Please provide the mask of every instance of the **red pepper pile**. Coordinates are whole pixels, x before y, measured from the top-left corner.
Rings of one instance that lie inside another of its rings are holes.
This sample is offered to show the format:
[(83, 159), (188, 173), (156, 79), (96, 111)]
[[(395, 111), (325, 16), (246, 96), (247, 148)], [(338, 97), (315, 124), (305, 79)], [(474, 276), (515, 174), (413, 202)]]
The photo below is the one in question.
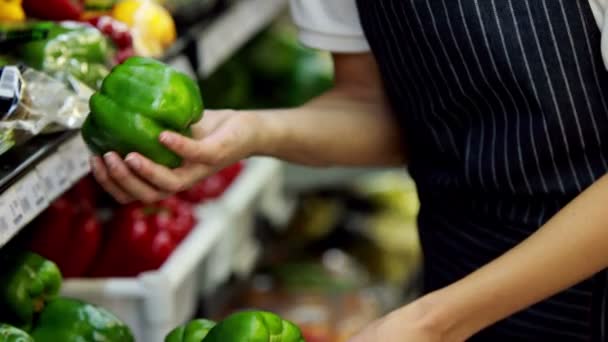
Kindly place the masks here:
[(133, 45), (133, 40), (131, 32), (129, 28), (126, 24), (111, 17), (111, 16), (104, 15), (102, 16), (94, 17), (86, 21), (95, 27), (113, 41), (118, 50), (114, 60), (116, 64), (119, 64), (128, 58), (135, 55), (135, 51)]
[(75, 277), (84, 275), (92, 264), (98, 252), (102, 236), (102, 226), (95, 212), (96, 204), (96, 185), (92, 179), (87, 177), (78, 183), (68, 192), (54, 201), (45, 212), (38, 217), (35, 223), (34, 234), (31, 241), (31, 250), (55, 262), (59, 267), (65, 277)]
[(179, 200), (175, 196), (153, 205), (133, 204), (120, 208), (109, 225), (108, 238), (99, 257), (89, 275), (95, 277), (125, 277), (134, 276), (145, 271), (158, 269), (193, 228), (196, 223), (192, 207), (189, 203)]
[(56, 20), (78, 20), (84, 12), (84, 6), (83, 1), (73, 0), (23, 0), (23, 7), (28, 16), (29, 17), (33, 17), (41, 19)]
[(118, 207), (112, 210), (111, 218), (103, 224), (98, 217), (99, 198), (102, 191), (91, 177), (84, 178), (65, 194), (57, 199), (36, 220), (33, 225), (30, 249), (35, 252), (57, 263), (65, 278), (84, 277), (132, 277), (146, 271), (158, 269), (196, 225), (193, 205), (217, 198), (233, 183), (243, 168), (243, 163), (237, 163), (209, 177), (188, 190), (151, 205), (136, 203)]
[(223, 194), (226, 189), (231, 185), (241, 172), (244, 166), (243, 162), (238, 162), (204, 179), (189, 189), (178, 194), (179, 197), (184, 200), (193, 203), (201, 203), (210, 200), (216, 199)]

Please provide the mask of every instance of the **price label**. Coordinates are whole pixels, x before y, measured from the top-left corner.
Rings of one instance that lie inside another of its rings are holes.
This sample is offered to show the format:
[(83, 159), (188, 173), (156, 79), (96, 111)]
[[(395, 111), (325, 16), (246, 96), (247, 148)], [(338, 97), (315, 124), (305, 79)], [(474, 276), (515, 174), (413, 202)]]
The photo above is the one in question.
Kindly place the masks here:
[(64, 192), (70, 185), (68, 181), (68, 177), (66, 168), (66, 164), (59, 154), (56, 154), (49, 157), (40, 163), (37, 168), (46, 192), (46, 196), (48, 200), (52, 200)]
[(15, 230), (19, 228), (24, 224), (25, 219), (21, 205), (21, 200), (14, 189), (11, 189), (12, 191), (9, 190), (7, 198), (8, 202), (8, 220)]
[(43, 210), (46, 206), (47, 202), (45, 188), (43, 183), (37, 172), (30, 172), (27, 176), (14, 186), (15, 190), (15, 194), (19, 197), (20, 205), (25, 219), (28, 220), (33, 218)]
[(91, 155), (81, 136), (78, 136), (73, 138), (65, 144), (63, 149), (61, 150), (62, 156), (67, 162), (68, 171), (71, 175), (73, 182), (79, 179), (90, 172), (90, 165), (89, 160)]
[(14, 226), (10, 223), (9, 216), (9, 209), (7, 204), (5, 200), (0, 199), (0, 246), (9, 238), (10, 232), (14, 230)]

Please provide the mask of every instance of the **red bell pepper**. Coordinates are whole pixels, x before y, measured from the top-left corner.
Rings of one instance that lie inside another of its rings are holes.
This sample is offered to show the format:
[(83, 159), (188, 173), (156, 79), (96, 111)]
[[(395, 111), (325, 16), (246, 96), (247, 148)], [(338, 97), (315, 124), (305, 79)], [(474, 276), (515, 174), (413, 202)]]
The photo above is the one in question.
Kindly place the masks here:
[(79, 212), (91, 212), (95, 210), (97, 204), (97, 200), (100, 190), (98, 183), (90, 175), (83, 178), (79, 181), (66, 193), (66, 197), (68, 197), (73, 204), (78, 207)]
[(94, 277), (126, 277), (135, 276), (142, 272), (157, 269), (163, 264), (180, 242), (191, 230), (196, 222), (190, 205), (174, 197), (152, 205), (134, 204), (120, 208), (111, 222), (112, 227), (109, 238), (98, 258), (90, 274)]
[[(161, 210), (156, 216), (157, 216), (156, 222), (161, 224), (161, 226), (157, 226), (157, 229), (168, 231), (174, 240), (179, 241), (183, 240), (196, 224), (196, 219), (194, 216), (193, 208), (191, 204), (185, 201), (181, 200), (176, 196), (172, 196), (162, 201), (160, 201), (158, 205)], [(163, 223), (162, 218), (167, 218)]]
[(83, 276), (97, 253), (101, 239), (101, 226), (95, 214), (96, 199), (98, 191), (97, 186), (91, 178), (85, 177), (74, 185), (70, 190), (50, 204), (49, 208), (37, 219), (33, 225), (30, 249), (35, 252), (55, 262), (66, 278)]
[(220, 171), (223, 175), (228, 183), (232, 184), (240, 174), (242, 171), (244, 167), (244, 162), (241, 161), (227, 167)]
[(137, 272), (137, 266), (140, 261), (134, 256), (145, 255), (153, 239), (153, 233), (146, 219), (146, 214), (140, 204), (132, 204), (123, 207), (115, 214), (114, 218), (109, 224), (106, 231), (108, 236), (89, 274), (94, 277), (123, 277), (130, 276)]
[(78, 20), (84, 12), (84, 7), (81, 1), (73, 0), (23, 0), (23, 7), (28, 17), (32, 17), (41, 19), (45, 19), (58, 21), (63, 20)]
[(63, 195), (52, 202), (48, 208), (36, 219), (32, 226), (32, 236), (30, 242), (30, 250), (56, 263), (60, 260), (66, 248), (71, 233), (71, 229), (77, 214), (77, 209), (68, 198), (68, 196)]
[(149, 254), (146, 259), (147, 259), (146, 268), (151, 270), (160, 268), (169, 257), (178, 244), (169, 233), (168, 231), (164, 230), (159, 230), (155, 236), (150, 247)]
[(80, 277), (85, 275), (92, 263), (98, 251), (102, 236), (101, 224), (93, 211), (86, 213), (82, 213), (73, 226), (71, 230), (71, 236), (68, 241), (68, 245), (58, 263), (60, 269), (65, 278)]
[(179, 193), (179, 197), (191, 203), (200, 203), (209, 200), (215, 199), (221, 196), (234, 181), (242, 171), (244, 166), (243, 162), (238, 162), (221, 170), (218, 172), (204, 179), (189, 189)]

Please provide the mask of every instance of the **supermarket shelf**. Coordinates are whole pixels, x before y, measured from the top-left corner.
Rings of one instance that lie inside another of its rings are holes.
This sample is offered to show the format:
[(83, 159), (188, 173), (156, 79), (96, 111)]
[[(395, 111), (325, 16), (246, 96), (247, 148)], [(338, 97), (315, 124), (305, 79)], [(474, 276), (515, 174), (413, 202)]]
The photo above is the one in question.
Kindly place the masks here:
[(203, 77), (209, 76), (212, 72), (258, 32), (266, 26), (276, 17), (286, 9), (288, 0), (241, 0), (236, 2), (221, 13), (214, 20), (196, 25), (186, 32), (167, 53), (163, 59), (177, 69), (188, 74), (193, 77), (197, 75)]
[(287, 0), (241, 0), (225, 13), (220, 18), (209, 25), (203, 32), (197, 43), (200, 68), (198, 71), (201, 76), (207, 76), (221, 64), (236, 50), (240, 47), (268, 24), (284, 10), (288, 2)]
[[(77, 131), (71, 131), (58, 134), (37, 137), (25, 145), (0, 157), (0, 248), (4, 245), (28, 223), (47, 207), (50, 202), (62, 193), (89, 171), (89, 152)], [(288, 0), (240, 0), (228, 8), (221, 14), (212, 20), (205, 21), (187, 31), (168, 52), (163, 60), (168, 63), (192, 76), (209, 74), (257, 32), (265, 26), (285, 8)], [(188, 56), (193, 53), (197, 55), (197, 62), (193, 64)]]

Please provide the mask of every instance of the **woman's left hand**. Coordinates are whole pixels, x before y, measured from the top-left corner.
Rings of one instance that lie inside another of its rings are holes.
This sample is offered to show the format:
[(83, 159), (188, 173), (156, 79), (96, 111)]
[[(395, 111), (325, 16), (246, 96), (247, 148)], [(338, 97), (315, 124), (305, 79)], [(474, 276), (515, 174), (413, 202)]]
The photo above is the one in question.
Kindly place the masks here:
[(395, 311), (373, 322), (354, 337), (347, 342), (402, 342), (406, 341), (427, 342), (435, 342), (446, 341), (440, 329), (428, 319), (426, 314), (417, 303), (413, 303)]

